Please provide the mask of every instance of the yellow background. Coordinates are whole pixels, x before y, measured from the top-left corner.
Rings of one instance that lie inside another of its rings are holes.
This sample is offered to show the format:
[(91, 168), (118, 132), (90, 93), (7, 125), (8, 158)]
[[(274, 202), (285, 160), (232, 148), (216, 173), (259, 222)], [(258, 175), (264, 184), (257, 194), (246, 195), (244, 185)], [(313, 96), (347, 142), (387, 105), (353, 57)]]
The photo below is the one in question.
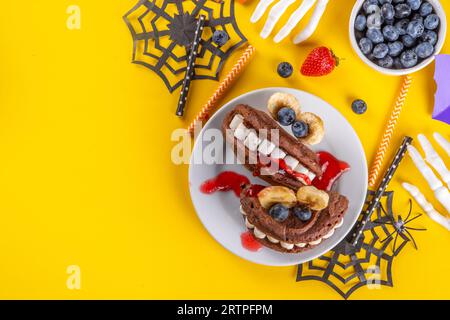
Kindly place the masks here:
[[(247, 262), (223, 249), (205, 230), (194, 212), (188, 193), (187, 166), (174, 166), (170, 160), (171, 143), (170, 136), (175, 128), (186, 126), (217, 86), (216, 81), (194, 81), (185, 120), (173, 116), (178, 94), (169, 94), (161, 80), (149, 70), (131, 63), (132, 39), (122, 17), (137, 1), (48, 0), (44, 1), (4, 1), (0, 16), (0, 298), (234, 298), (333, 299), (339, 297), (332, 289), (318, 282), (295, 282), (296, 267), (271, 268)], [(363, 64), (352, 50), (347, 35), (348, 21), (353, 1), (332, 0), (317, 31), (308, 43), (296, 47), (288, 39), (278, 45), (258, 37), (264, 21), (253, 25), (248, 21), (257, 1), (252, 0), (245, 6), (235, 3), (240, 27), (257, 49), (256, 55), (236, 86), (226, 96), (225, 101), (251, 90), (269, 86), (284, 86), (302, 89), (323, 98), (337, 108), (355, 128), (364, 146), (369, 164), (372, 160), (388, 114), (402, 79), (379, 74)], [(420, 248), (416, 252), (410, 244), (395, 261), (393, 271), (395, 287), (376, 290), (360, 289), (351, 296), (356, 299), (409, 298), (450, 298), (449, 233), (424, 216), (415, 222), (415, 227), (426, 227), (429, 231), (413, 233)], [(395, 147), (406, 133), (415, 137), (420, 131), (429, 135), (435, 130), (450, 138), (450, 127), (431, 118), (435, 85), (433, 79), (434, 64), (416, 74), (393, 142)], [(302, 77), (298, 70), (308, 51), (316, 45), (329, 45), (343, 60), (340, 67), (330, 76), (315, 79)], [(406, 211), (408, 195), (400, 187), (400, 181), (408, 181), (421, 186), (430, 200), (432, 195), (416, 168), (406, 158), (391, 185), (396, 192), (395, 208), (398, 213)], [(66, 267), (77, 264), (81, 269), (81, 290), (69, 290), (66, 286)], [(81, 8), (81, 30), (68, 30), (66, 8), (74, 4)], [(296, 68), (290, 80), (276, 76), (276, 65), (282, 61), (290, 61)], [(355, 98), (363, 98), (370, 106), (366, 114), (359, 116), (351, 112), (350, 103)], [(226, 65), (224, 75), (240, 53), (236, 53)], [(450, 53), (450, 41), (446, 41), (443, 52)], [(450, 11), (450, 2), (444, 1), (445, 10)], [(444, 209), (433, 201), (439, 211)]]

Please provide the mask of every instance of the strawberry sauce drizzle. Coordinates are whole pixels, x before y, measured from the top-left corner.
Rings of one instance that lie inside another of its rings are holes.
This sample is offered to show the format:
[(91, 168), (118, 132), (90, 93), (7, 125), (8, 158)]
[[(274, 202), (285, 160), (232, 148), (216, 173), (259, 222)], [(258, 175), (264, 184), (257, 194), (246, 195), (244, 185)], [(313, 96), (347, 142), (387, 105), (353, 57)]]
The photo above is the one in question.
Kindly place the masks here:
[(228, 191), (233, 191), (237, 197), (239, 197), (243, 186), (250, 183), (249, 179), (245, 176), (236, 173), (232, 171), (225, 171), (220, 173), (217, 177), (210, 179), (202, 183), (200, 187), (200, 191), (206, 194), (211, 194), (217, 191), (225, 192)]
[(287, 165), (284, 159), (275, 159), (270, 157), (259, 155), (258, 164), (257, 162), (256, 168), (253, 172), (253, 176), (261, 176), (261, 168), (270, 168), (272, 165), (275, 169), (279, 168), (278, 172), (282, 173), (286, 173), (286, 174), (302, 180), (306, 185), (311, 185), (311, 181), (309, 177), (302, 173), (295, 171)]
[(250, 251), (255, 252), (259, 251), (262, 247), (262, 246), (255, 238), (252, 232), (248, 231), (247, 232), (243, 232), (240, 237), (241, 237), (241, 243), (244, 248)]
[(342, 174), (350, 169), (350, 166), (345, 162), (339, 160), (329, 153), (324, 151), (316, 153), (319, 158), (319, 162), (322, 168), (323, 173), (321, 177), (317, 177), (312, 181), (312, 185), (319, 189), (329, 191), (332, 187), (334, 183)]

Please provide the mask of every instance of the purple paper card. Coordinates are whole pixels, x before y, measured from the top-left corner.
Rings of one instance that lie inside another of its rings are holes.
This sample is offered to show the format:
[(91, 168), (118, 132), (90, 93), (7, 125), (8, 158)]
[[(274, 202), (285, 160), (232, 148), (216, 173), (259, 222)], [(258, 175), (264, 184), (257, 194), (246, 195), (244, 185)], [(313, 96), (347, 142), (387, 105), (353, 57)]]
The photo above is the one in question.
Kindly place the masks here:
[(434, 110), (431, 118), (450, 124), (450, 55), (441, 54), (436, 56), (435, 61), (435, 73), (434, 78), (436, 83), (437, 89), (435, 95), (435, 99)]

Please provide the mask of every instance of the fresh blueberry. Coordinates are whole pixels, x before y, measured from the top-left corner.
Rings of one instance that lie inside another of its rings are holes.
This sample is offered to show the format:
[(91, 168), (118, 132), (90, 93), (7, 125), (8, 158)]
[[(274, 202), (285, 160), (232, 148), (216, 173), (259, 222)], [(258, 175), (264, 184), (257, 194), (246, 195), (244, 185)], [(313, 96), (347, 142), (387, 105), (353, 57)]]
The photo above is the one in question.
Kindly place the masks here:
[(300, 138), (306, 137), (307, 136), (309, 132), (309, 128), (308, 124), (303, 121), (295, 121), (292, 125), (292, 131), (295, 137)]
[(372, 41), (367, 38), (364, 37), (359, 40), (359, 47), (361, 50), (363, 54), (367, 55), (371, 52), (373, 48), (373, 44)]
[(422, 42), (416, 47), (415, 51), (418, 57), (425, 59), (429, 57), (433, 54), (434, 50), (434, 46), (428, 42)]
[(440, 20), (438, 16), (435, 14), (430, 14), (425, 18), (424, 23), (425, 28), (429, 30), (433, 30), (437, 28), (439, 24)]
[(369, 38), (372, 42), (376, 44), (380, 43), (384, 41), (384, 37), (382, 33), (379, 29), (369, 29), (366, 33), (367, 38)]
[(373, 14), (377, 8), (376, 8), (377, 6), (379, 11), (380, 9), (378, 5), (379, 4), (378, 0), (366, 0), (363, 5), (363, 8), (366, 14)]
[(385, 38), (389, 41), (395, 41), (399, 38), (399, 34), (398, 29), (394, 26), (387, 25), (383, 27), (382, 31)]
[(416, 39), (407, 34), (401, 37), (401, 40), (403, 44), (406, 48), (410, 48), (414, 46), (416, 43)]
[(220, 47), (226, 44), (226, 43), (229, 39), (229, 35), (224, 31), (222, 30), (217, 30), (213, 32), (212, 40), (216, 45)]
[(394, 63), (393, 65), (395, 69), (403, 69), (403, 66), (401, 62), (400, 57), (396, 57), (395, 59), (394, 57)]
[(432, 45), (435, 45), (437, 42), (438, 37), (436, 32), (428, 30), (426, 30), (422, 36), (421, 39), (423, 42), (428, 42)]
[(360, 31), (364, 31), (366, 28), (367, 19), (366, 18), (364, 15), (361, 14), (357, 16), (355, 20), (355, 29)]
[(409, 20), (407, 19), (403, 19), (397, 22), (396, 22), (395, 26), (397, 27), (399, 34), (400, 35), (404, 35), (406, 34), (406, 30), (409, 23)]
[(382, 5), (387, 3), (391, 4), (392, 2), (392, 0), (379, 0), (379, 3)]
[(379, 43), (381, 44), (377, 44), (374, 48), (372, 54), (374, 58), (380, 59), (385, 58), (389, 51), (388, 45), (384, 43)]
[(383, 3), (381, 10), (383, 18), (387, 20), (391, 20), (394, 18), (395, 14), (395, 10), (393, 5), (389, 3), (385, 3), (384, 5)]
[(360, 99), (359, 99), (352, 101), (352, 110), (357, 114), (362, 114), (366, 112), (367, 110), (367, 106), (366, 102)]
[(403, 43), (400, 41), (396, 41), (394, 42), (388, 43), (389, 51), (389, 56), (394, 57), (395, 57), (399, 56), (402, 51), (403, 51), (404, 47)]
[(406, 0), (406, 3), (410, 6), (412, 10), (418, 10), (420, 8), (422, 1), (423, 0)]
[(404, 68), (410, 68), (415, 66), (418, 62), (418, 57), (416, 53), (412, 50), (407, 50), (402, 53), (400, 57), (400, 60)]
[(424, 1), (420, 7), (419, 12), (422, 17), (426, 17), (427, 16), (433, 12), (433, 8), (431, 4), (430, 3), (426, 1), (425, 3)]
[(386, 20), (385, 18), (384, 23), (386, 25), (394, 26), (395, 20), (396, 19)]
[(372, 29), (370, 28), (380, 29), (384, 21), (384, 20), (381, 14), (379, 13), (375, 13), (370, 15), (367, 17), (367, 28)]
[(377, 61), (378, 65), (384, 68), (392, 68), (394, 61), (392, 57), (388, 55), (384, 58), (380, 59)]
[(294, 110), (288, 107), (282, 107), (278, 112), (278, 120), (282, 125), (287, 126), (291, 125), (295, 120), (296, 119), (296, 115)]
[(293, 67), (290, 63), (286, 62), (282, 62), (278, 65), (277, 70), (278, 73), (281, 77), (286, 78), (287, 78), (291, 76), (293, 72)]
[(399, 19), (402, 19), (407, 17), (411, 15), (411, 8), (408, 4), (404, 3), (400, 3), (395, 6), (395, 17)]
[(424, 18), (418, 13), (416, 13), (412, 16), (411, 20), (418, 20), (422, 22), (422, 23), (424, 22)]
[(392, 2), (395, 4), (397, 4), (405, 2), (405, 0), (393, 0)]
[(297, 206), (293, 208), (293, 212), (296, 217), (302, 221), (305, 222), (310, 220), (312, 216), (312, 213), (310, 209), (306, 207), (301, 206)]
[(274, 219), (279, 222), (281, 222), (285, 221), (288, 217), (289, 213), (289, 209), (283, 205), (279, 203), (274, 205), (269, 209), (269, 213), (272, 217)]
[(417, 20), (411, 20), (407, 27), (407, 34), (414, 38), (416, 38), (420, 37), (423, 33), (425, 29), (423, 24), (421, 21)]

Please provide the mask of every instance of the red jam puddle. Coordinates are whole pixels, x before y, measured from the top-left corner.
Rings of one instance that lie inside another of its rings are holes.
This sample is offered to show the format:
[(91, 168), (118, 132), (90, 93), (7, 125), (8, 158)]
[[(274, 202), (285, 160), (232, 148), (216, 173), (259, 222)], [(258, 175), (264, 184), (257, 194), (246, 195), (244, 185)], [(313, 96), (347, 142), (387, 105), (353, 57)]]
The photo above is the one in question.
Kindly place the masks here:
[(317, 177), (312, 181), (312, 185), (319, 189), (329, 191), (332, 187), (335, 182), (342, 174), (350, 169), (350, 166), (345, 162), (341, 161), (336, 158), (331, 154), (327, 152), (323, 151), (324, 152), (318, 152), (319, 162), (322, 168), (323, 173), (321, 177)]
[(255, 238), (252, 232), (248, 231), (247, 232), (243, 232), (240, 237), (241, 237), (241, 243), (244, 248), (250, 251), (254, 252), (259, 251), (262, 247), (262, 246)]
[(202, 183), (200, 187), (200, 191), (207, 194), (211, 194), (217, 191), (225, 192), (228, 191), (233, 191), (237, 197), (240, 197), (241, 189), (243, 185), (250, 184), (249, 179), (245, 176), (236, 173), (231, 171), (225, 171), (221, 173), (216, 177), (208, 180)]

